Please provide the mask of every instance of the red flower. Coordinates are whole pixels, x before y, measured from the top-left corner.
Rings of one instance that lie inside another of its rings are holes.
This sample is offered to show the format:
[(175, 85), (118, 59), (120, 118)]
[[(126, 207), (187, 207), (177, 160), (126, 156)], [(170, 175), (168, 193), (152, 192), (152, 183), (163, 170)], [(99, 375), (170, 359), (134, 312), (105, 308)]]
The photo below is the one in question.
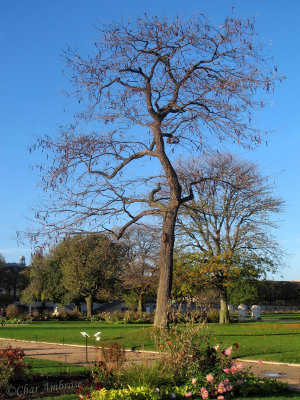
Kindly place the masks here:
[(101, 382), (97, 382), (95, 385), (95, 389), (98, 390), (102, 389), (103, 388), (103, 384)]

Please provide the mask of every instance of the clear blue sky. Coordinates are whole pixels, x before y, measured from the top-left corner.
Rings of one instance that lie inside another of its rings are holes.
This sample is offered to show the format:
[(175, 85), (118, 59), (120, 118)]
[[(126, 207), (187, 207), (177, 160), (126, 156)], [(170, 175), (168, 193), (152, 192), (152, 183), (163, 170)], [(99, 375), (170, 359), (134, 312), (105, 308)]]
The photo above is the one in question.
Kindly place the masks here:
[(203, 13), (214, 22), (221, 23), (224, 16), (231, 14), (231, 8), (235, 5), (235, 15), (244, 17), (257, 16), (257, 28), (266, 42), (273, 41), (269, 48), (279, 72), (287, 77), (277, 88), (276, 92), (269, 100), (269, 106), (259, 115), (259, 123), (262, 128), (275, 131), (270, 137), (268, 147), (263, 146), (252, 152), (241, 151), (242, 156), (260, 163), (265, 174), (273, 176), (277, 188), (275, 192), (286, 200), (286, 206), (277, 235), (283, 249), (290, 254), (285, 261), (290, 268), (281, 273), (287, 280), (300, 280), (300, 215), (299, 211), (300, 187), (299, 181), (300, 161), (299, 154), (300, 142), (298, 117), (300, 113), (300, 78), (299, 74), (300, 56), (299, 46), (300, 28), (299, 20), (300, 4), (299, 0), (209, 0), (188, 0), (184, 2), (176, 0), (126, 1), (76, 0), (2, 0), (0, 7), (0, 152), (1, 173), (0, 178), (1, 196), (0, 219), (0, 251), (9, 263), (17, 260), (22, 253), (29, 263), (31, 250), (29, 245), (17, 244), (16, 231), (26, 229), (30, 215), (29, 209), (40, 195), (36, 186), (37, 178), (30, 168), (35, 159), (29, 155), (28, 148), (34, 141), (34, 135), (55, 134), (59, 125), (71, 119), (71, 110), (62, 111), (68, 104), (61, 91), (69, 85), (62, 73), (64, 65), (60, 55), (67, 45), (87, 52), (96, 34), (97, 21), (104, 22), (137, 17), (144, 13), (168, 16), (178, 14), (189, 17), (196, 13)]

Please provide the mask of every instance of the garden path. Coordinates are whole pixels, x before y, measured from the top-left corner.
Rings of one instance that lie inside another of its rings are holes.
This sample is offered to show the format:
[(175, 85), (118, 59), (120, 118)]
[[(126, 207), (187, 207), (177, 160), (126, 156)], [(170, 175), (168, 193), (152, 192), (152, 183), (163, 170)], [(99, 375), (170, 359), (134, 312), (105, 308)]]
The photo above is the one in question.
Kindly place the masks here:
[[(86, 364), (86, 347), (78, 345), (64, 345), (53, 343), (38, 342), (8, 339), (4, 339), (0, 338), (0, 346), (5, 346), (10, 344), (14, 346), (18, 346), (23, 348), (27, 357), (38, 358), (76, 364)], [(296, 390), (300, 392), (300, 364), (291, 364), (268, 362), (258, 363), (257, 360), (240, 360), (245, 366), (250, 367), (256, 376), (266, 377), (273, 377), (281, 381), (288, 383), (291, 389)], [(159, 357), (159, 352), (141, 351), (128, 351), (126, 353), (127, 362), (152, 362)], [(88, 363), (97, 360), (97, 349), (93, 346), (88, 346)]]

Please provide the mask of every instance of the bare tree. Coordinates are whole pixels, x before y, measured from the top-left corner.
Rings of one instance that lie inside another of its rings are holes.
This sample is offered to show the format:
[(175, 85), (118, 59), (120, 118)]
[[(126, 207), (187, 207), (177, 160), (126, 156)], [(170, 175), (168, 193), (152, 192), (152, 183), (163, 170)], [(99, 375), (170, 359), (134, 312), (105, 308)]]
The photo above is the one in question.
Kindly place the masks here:
[[(77, 51), (67, 50), (65, 56), (75, 94), (82, 106), (70, 126), (62, 128), (59, 136), (54, 138), (45, 137), (37, 141), (35, 147), (47, 152), (52, 163), (42, 170), (42, 186), (50, 194), (46, 204), (36, 211), (36, 216), (43, 225), (37, 234), (47, 233), (51, 236), (59, 234), (87, 232), (113, 231), (112, 226), (120, 226), (120, 221), (124, 222), (123, 227), (115, 234), (119, 239), (130, 225), (150, 216), (159, 216), (162, 220), (161, 246), (159, 264), (160, 274), (155, 321), (155, 326), (167, 326), (167, 305), (170, 297), (172, 280), (172, 261), (175, 223), (180, 205), (192, 199), (192, 185), (184, 196), (173, 162), (173, 154), (184, 147), (199, 153), (208, 148), (210, 138), (221, 140), (227, 139), (249, 146), (260, 141), (260, 134), (251, 121), (252, 111), (263, 104), (259, 95), (273, 87), (275, 72), (267, 69), (262, 46), (255, 33), (253, 21), (227, 18), (221, 27), (211, 24), (203, 16), (187, 21), (178, 17), (173, 20), (146, 16), (137, 20), (122, 24), (113, 23), (101, 27), (93, 56), (82, 57)], [(167, 200), (161, 194), (160, 175), (166, 179), (168, 187)]]
[(194, 186), (194, 197), (192, 201), (183, 205), (180, 214), (178, 231), (181, 245), (187, 252), (180, 255), (183, 263), (188, 265), (194, 277), (194, 286), (198, 279), (198, 284), (209, 285), (218, 290), (220, 297), (220, 323), (229, 322), (227, 302), (227, 289), (233, 281), (240, 280), (240, 285), (245, 278), (257, 279), (269, 272), (275, 272), (281, 261), (281, 252), (278, 243), (272, 235), (272, 228), (277, 227), (274, 218), (282, 209), (283, 201), (272, 194), (272, 186), (266, 177), (259, 172), (257, 165), (248, 161), (243, 161), (230, 154), (214, 154), (199, 160), (195, 159), (180, 165), (178, 174), (183, 185), (187, 190), (191, 181), (199, 181), (202, 176), (216, 177), (213, 179), (205, 180)]

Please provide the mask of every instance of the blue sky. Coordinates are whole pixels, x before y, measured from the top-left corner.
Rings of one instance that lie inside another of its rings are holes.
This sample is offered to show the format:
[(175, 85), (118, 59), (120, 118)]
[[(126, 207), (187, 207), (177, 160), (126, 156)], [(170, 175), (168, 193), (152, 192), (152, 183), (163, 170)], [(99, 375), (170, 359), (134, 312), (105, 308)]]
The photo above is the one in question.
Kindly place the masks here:
[(271, 176), (276, 186), (275, 193), (285, 199), (286, 207), (281, 217), (280, 228), (276, 233), (283, 250), (287, 252), (286, 263), (289, 268), (276, 275), (276, 279), (300, 280), (299, 268), (300, 262), (300, 216), (299, 209), (300, 187), (299, 178), (300, 164), (299, 149), (300, 145), (298, 117), (300, 113), (299, 108), (300, 78), (299, 74), (300, 56), (299, 46), (300, 28), (299, 22), (300, 4), (298, 0), (239, 0), (234, 1), (220, 0), (189, 0), (185, 2), (174, 0), (131, 1), (73, 0), (2, 0), (0, 6), (0, 161), (1, 206), (0, 211), (0, 251), (8, 262), (17, 261), (22, 253), (29, 263), (31, 250), (29, 244), (17, 244), (16, 231), (26, 229), (30, 223), (26, 219), (31, 216), (30, 209), (40, 196), (37, 186), (37, 177), (30, 168), (35, 156), (30, 156), (28, 149), (34, 142), (34, 135), (56, 134), (59, 125), (71, 119), (72, 109), (62, 92), (69, 84), (63, 75), (64, 63), (60, 55), (67, 45), (87, 53), (95, 36), (97, 23), (138, 17), (145, 13), (166, 16), (182, 15), (189, 18), (196, 13), (203, 13), (215, 23), (221, 23), (224, 17), (231, 13), (231, 7), (235, 6), (235, 15), (243, 17), (253, 16), (257, 17), (257, 29), (267, 44), (280, 73), (288, 78), (277, 86), (276, 92), (268, 98), (268, 107), (261, 112), (258, 119), (260, 128), (272, 131), (267, 146), (263, 145), (252, 152), (240, 150), (242, 156), (259, 163), (264, 173)]

